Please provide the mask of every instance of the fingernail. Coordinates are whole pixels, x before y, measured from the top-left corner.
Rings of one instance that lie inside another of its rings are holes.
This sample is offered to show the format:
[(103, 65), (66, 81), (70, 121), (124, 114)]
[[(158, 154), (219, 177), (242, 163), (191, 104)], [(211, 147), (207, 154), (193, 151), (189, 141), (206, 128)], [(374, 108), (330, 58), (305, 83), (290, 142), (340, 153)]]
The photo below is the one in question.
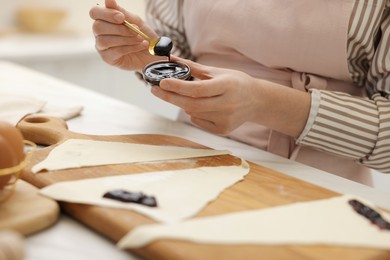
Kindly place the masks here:
[(119, 13), (118, 13), (114, 15), (114, 20), (118, 22), (123, 22), (124, 19), (123, 14)]

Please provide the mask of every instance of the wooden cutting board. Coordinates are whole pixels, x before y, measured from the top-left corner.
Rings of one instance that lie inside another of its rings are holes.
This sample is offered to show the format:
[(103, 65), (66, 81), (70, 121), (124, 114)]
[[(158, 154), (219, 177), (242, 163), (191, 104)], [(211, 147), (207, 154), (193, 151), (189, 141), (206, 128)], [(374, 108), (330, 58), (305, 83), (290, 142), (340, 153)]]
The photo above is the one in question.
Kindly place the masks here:
[[(193, 168), (196, 161), (197, 166), (215, 166), (240, 164), (240, 159), (231, 155), (226, 155), (188, 160), (181, 160), (150, 164), (129, 164), (102, 166), (43, 173), (35, 175), (31, 173), (31, 167), (45, 158), (55, 145), (70, 138), (116, 141), (160, 145), (171, 145), (204, 148), (204, 146), (178, 137), (159, 135), (138, 135), (98, 136), (75, 133), (68, 130), (64, 121), (55, 118), (31, 116), (21, 121), (18, 126), (25, 138), (38, 144), (44, 144), (49, 146), (35, 152), (28, 167), (21, 177), (37, 187), (43, 187), (60, 181), (128, 174), (142, 172), (174, 169)], [(230, 246), (197, 244), (183, 241), (161, 240), (131, 252), (147, 259), (279, 259), (345, 259), (390, 258), (390, 252), (371, 249), (319, 246)], [(249, 162), (251, 168), (250, 172), (243, 181), (236, 184), (223, 192), (218, 199), (206, 206), (197, 216), (207, 216), (252, 209), (264, 208), (296, 202), (328, 198), (339, 194), (288, 176), (270, 169)], [(134, 227), (142, 224), (155, 223), (151, 219), (131, 211), (70, 203), (61, 203), (62, 209), (67, 213), (91, 228), (116, 242)]]
[(38, 194), (38, 189), (32, 185), (22, 180), (18, 180), (15, 185), (15, 190), (11, 197), (6, 201), (0, 205), (0, 230), (5, 229), (16, 231), (24, 235), (29, 235), (35, 233), (52, 225), (58, 219), (59, 213), (59, 207), (56, 201), (42, 196)]

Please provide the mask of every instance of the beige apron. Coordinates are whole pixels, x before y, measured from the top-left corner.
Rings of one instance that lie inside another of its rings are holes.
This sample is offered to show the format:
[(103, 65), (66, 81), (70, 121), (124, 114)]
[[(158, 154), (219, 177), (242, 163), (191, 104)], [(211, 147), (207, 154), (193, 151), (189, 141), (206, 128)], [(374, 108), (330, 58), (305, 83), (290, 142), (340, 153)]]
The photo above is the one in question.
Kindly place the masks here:
[[(350, 0), (251, 0), (247, 1), (229, 0), (216, 0), (212, 1), (184, 1), (184, 19), (186, 32), (192, 52), (197, 58), (199, 63), (214, 66), (239, 70), (245, 72), (254, 77), (266, 79), (283, 85), (305, 91), (312, 88), (343, 91), (355, 95), (362, 95), (362, 89), (352, 85), (347, 63), (347, 42), (348, 24), (354, 1)], [(348, 159), (334, 156), (306, 147), (296, 147), (293, 139), (257, 124), (247, 122), (231, 133), (228, 137), (297, 161), (365, 184), (371, 184), (370, 170)], [(178, 118), (188, 122), (188, 117), (182, 112)]]

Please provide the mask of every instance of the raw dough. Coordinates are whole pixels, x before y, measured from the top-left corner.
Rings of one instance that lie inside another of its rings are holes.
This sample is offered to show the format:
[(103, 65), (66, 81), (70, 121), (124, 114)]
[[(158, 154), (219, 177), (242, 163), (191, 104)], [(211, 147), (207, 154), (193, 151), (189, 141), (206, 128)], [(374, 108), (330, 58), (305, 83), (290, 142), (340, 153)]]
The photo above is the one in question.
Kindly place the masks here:
[[(203, 167), (190, 169), (171, 171), (150, 172), (146, 173), (89, 179), (83, 180), (62, 182), (48, 186), (40, 190), (40, 193), (56, 200), (78, 203), (88, 204), (133, 210), (148, 216), (157, 221), (168, 223), (178, 222), (195, 215), (208, 203), (217, 198), (221, 192), (235, 183), (243, 179), (245, 175), (249, 172), (249, 165), (242, 159), (242, 164), (237, 166)], [(140, 191), (157, 199), (158, 207), (153, 208), (132, 203), (125, 203), (103, 198), (102, 197), (105, 192), (117, 189), (122, 189), (134, 192)]]
[(35, 97), (27, 95), (17, 93), (16, 88), (9, 91), (0, 91), (0, 120), (10, 123), (16, 127), (17, 123), (27, 115), (32, 114), (36, 114), (42, 116), (49, 116), (61, 118), (65, 120), (70, 119), (79, 115), (83, 109), (83, 107), (79, 105), (59, 104), (50, 104), (45, 101), (37, 99)]
[(44, 160), (33, 167), (31, 172), (36, 173), (42, 170), (57, 170), (73, 168), (78, 168), (88, 166), (92, 166), (127, 163), (155, 161), (198, 157), (213, 156), (225, 154), (229, 154), (231, 152), (224, 150), (202, 149), (182, 147), (149, 145), (104, 141), (100, 141), (77, 139), (70, 139), (54, 148)]
[[(314, 244), (367, 247), (390, 250), (390, 230), (381, 230), (364, 217), (356, 213), (347, 202), (353, 197), (345, 195), (322, 200), (292, 204), (270, 208), (195, 219), (179, 223), (168, 225), (157, 224), (140, 226), (131, 231), (117, 243), (120, 248), (135, 248), (144, 246), (158, 239), (174, 239), (213, 244), (266, 244), (270, 245), (281, 244)], [(359, 198), (357, 199), (372, 207), (370, 203)], [(381, 213), (384, 218), (389, 219), (389, 215)]]

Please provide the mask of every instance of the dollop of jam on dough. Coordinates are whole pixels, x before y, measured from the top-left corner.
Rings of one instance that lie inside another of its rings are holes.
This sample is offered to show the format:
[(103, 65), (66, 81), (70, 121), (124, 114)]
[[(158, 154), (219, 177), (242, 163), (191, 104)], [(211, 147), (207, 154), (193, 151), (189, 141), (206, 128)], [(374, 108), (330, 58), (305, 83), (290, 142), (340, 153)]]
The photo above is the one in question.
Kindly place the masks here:
[(124, 190), (113, 190), (106, 192), (103, 196), (103, 198), (106, 198), (115, 200), (127, 203), (135, 203), (150, 207), (157, 207), (157, 202), (155, 197), (146, 195), (141, 192), (132, 192)]

